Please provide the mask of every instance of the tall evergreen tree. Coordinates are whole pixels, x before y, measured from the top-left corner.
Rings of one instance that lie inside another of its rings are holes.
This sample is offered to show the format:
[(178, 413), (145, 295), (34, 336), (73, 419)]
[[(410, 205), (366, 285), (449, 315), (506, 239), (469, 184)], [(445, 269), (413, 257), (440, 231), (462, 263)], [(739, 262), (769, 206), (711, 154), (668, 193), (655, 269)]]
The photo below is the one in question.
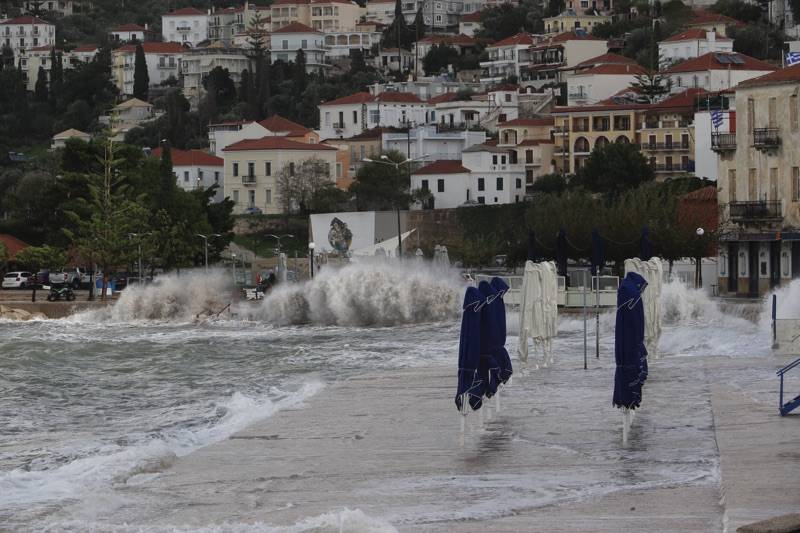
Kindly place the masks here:
[(4, 68), (11, 67), (13, 68), (14, 60), (14, 53), (12, 49), (8, 44), (4, 44), (0, 53), (0, 70), (1, 72)]
[(50, 74), (49, 97), (52, 108), (57, 108), (59, 99), (62, 95), (62, 91), (64, 84), (63, 70), (62, 55), (56, 51), (55, 46), (51, 50), (50, 61), (51, 65)]
[(415, 43), (421, 39), (425, 37), (425, 26), (424, 22), (423, 9), (421, 4), (415, 16), (414, 22), (415, 38)]
[(35, 86), (35, 93), (34, 93), (36, 101), (46, 103), (48, 100), (48, 85), (47, 74), (43, 66), (40, 66), (38, 71), (37, 80)]
[(141, 100), (147, 101), (150, 81), (146, 60), (143, 48), (141, 44), (137, 44), (135, 51), (134, 76), (133, 96)]
[(306, 57), (304, 52), (302, 49), (298, 49), (293, 67), (294, 71), (294, 87), (295, 93), (298, 97), (305, 90), (307, 85), (306, 62)]
[(251, 81), (250, 72), (246, 69), (241, 72), (241, 79), (238, 94), (238, 101), (247, 103), (249, 98), (249, 94), (251, 91), (251, 87), (252, 83)]
[(401, 0), (396, 0), (394, 21), (385, 31), (383, 35), (383, 46), (387, 48), (393, 48), (395, 47), (408, 49), (413, 41), (413, 33), (408, 26), (402, 12), (402, 4)]
[(255, 76), (253, 82), (253, 90), (250, 96), (249, 112), (254, 120), (260, 120), (266, 117), (268, 112), (267, 105), (270, 96), (269, 75), (269, 61), (267, 54), (265, 42), (266, 34), (264, 27), (264, 23), (259, 13), (257, 12), (248, 31), (248, 42), (251, 48), (250, 55), (255, 65)]

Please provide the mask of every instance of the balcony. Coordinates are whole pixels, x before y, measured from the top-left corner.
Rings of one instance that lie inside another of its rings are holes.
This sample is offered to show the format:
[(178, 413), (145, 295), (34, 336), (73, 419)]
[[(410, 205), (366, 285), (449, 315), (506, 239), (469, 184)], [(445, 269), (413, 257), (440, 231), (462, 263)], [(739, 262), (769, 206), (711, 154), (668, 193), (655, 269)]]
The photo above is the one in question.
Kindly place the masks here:
[(242, 175), (242, 183), (245, 184), (255, 184), (256, 182), (256, 175), (254, 174), (244, 174), (246, 175)]
[(333, 128), (337, 130), (344, 129), (344, 123), (342, 122), (334, 122), (332, 126)]
[(570, 130), (569, 126), (555, 126), (552, 131), (553, 131), (554, 135), (564, 135), (568, 134)]
[(712, 133), (711, 142), (711, 149), (716, 152), (736, 151), (736, 133)]
[(781, 201), (769, 201), (763, 200), (761, 201), (753, 201), (729, 202), (729, 212), (731, 220), (735, 222), (755, 222), (778, 221), (782, 219)]
[(641, 149), (651, 151), (686, 151), (690, 150), (690, 143), (660, 143), (645, 143), (641, 144)]
[(656, 164), (651, 166), (656, 173), (675, 173), (694, 172), (695, 169), (693, 161), (686, 164), (677, 163), (669, 164)]
[(780, 145), (781, 141), (778, 128), (755, 128), (753, 131), (753, 147), (760, 151), (768, 151), (777, 149)]

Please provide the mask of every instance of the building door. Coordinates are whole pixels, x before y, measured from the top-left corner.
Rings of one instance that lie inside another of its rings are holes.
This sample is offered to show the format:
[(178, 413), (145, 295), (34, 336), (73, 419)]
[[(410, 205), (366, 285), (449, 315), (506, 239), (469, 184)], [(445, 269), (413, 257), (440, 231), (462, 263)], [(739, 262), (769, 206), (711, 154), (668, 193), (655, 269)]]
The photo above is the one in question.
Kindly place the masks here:
[(780, 262), (781, 250), (781, 241), (772, 241), (770, 244), (770, 287), (773, 288), (780, 284), (781, 268)]
[(791, 268), (792, 278), (800, 278), (800, 241), (793, 241), (791, 249)]
[(759, 256), (760, 242), (748, 242), (749, 248), (749, 281), (748, 296), (753, 297), (757, 297), (759, 293)]
[(739, 267), (738, 263), (739, 243), (733, 242), (728, 244), (728, 293), (738, 293), (738, 281)]

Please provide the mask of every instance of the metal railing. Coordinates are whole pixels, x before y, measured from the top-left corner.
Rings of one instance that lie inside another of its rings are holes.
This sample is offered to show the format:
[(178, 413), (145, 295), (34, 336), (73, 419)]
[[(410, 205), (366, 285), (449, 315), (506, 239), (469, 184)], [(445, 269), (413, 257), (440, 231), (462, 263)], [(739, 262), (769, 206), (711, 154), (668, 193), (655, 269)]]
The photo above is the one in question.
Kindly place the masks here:
[(645, 150), (658, 151), (685, 151), (690, 149), (690, 143), (671, 143), (657, 142), (655, 143), (642, 143), (640, 147)]
[(782, 216), (781, 202), (776, 200), (774, 201), (760, 200), (762, 201), (751, 201), (729, 202), (729, 214), (732, 221), (755, 221), (780, 220)]
[(675, 163), (673, 164), (656, 164), (651, 166), (655, 172), (689, 172), (694, 171), (694, 164), (687, 164)]
[(713, 151), (719, 151), (736, 150), (736, 133), (712, 133), (711, 140), (711, 147)]
[(256, 175), (254, 174), (244, 174), (246, 175), (242, 175), (242, 183), (247, 184), (252, 184), (256, 183)]
[(753, 131), (753, 146), (757, 149), (771, 149), (776, 148), (781, 145), (781, 141), (778, 128), (755, 128)]

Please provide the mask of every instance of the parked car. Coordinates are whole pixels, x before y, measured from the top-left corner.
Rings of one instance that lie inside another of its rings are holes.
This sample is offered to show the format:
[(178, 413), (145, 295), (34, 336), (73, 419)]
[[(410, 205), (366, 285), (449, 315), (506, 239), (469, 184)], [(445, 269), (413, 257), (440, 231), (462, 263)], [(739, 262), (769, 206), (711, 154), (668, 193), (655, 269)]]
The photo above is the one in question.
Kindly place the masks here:
[(24, 289), (28, 287), (29, 281), (33, 276), (32, 272), (20, 271), (13, 271), (5, 274), (2, 281), (2, 289), (11, 289), (13, 288)]
[(30, 281), (29, 279), (29, 285), (34, 287), (38, 289), (42, 289), (45, 286), (49, 285), (49, 281), (50, 271), (46, 269), (38, 272), (35, 275)]
[(79, 268), (75, 267), (63, 268), (60, 272), (50, 273), (49, 280), (50, 284), (65, 284), (77, 289), (81, 283), (83, 275), (83, 271)]

